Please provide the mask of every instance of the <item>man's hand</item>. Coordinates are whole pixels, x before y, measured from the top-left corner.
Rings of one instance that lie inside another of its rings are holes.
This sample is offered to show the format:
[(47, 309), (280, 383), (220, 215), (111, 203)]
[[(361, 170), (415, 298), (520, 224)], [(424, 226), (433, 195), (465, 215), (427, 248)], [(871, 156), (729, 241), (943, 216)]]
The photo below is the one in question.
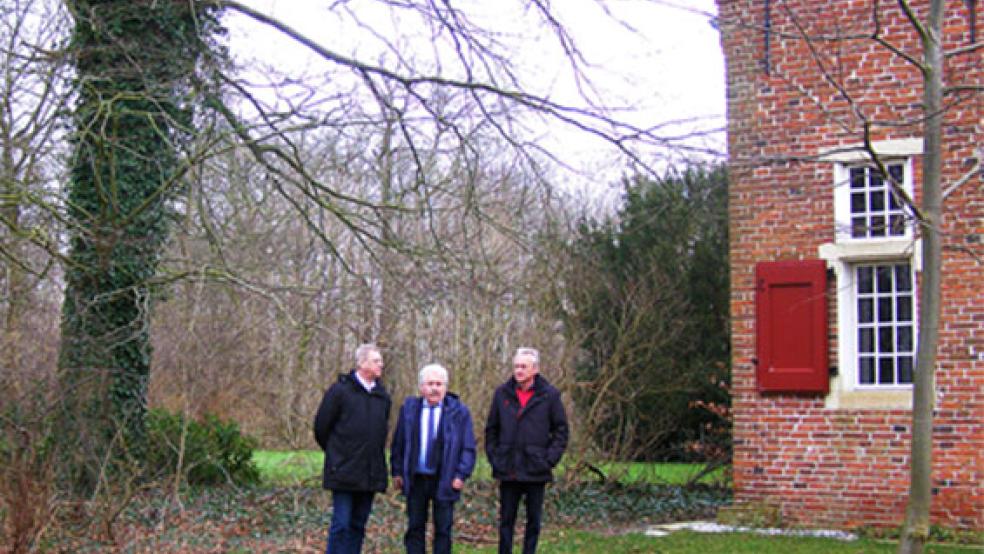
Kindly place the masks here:
[(465, 484), (463, 480), (459, 478), (454, 478), (451, 484), (451, 485), (454, 490), (459, 491), (463, 489), (464, 485)]
[(394, 487), (398, 490), (402, 491), (403, 485), (403, 478), (400, 476), (395, 476), (394, 475), (393, 480)]

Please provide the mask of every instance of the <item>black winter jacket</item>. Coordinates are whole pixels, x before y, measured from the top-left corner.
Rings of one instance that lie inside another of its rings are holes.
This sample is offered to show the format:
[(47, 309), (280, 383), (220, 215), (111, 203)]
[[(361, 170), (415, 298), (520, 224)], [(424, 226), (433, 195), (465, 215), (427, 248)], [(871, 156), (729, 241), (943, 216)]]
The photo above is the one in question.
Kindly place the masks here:
[(525, 407), (521, 409), (515, 390), (517, 386), (515, 379), (511, 378), (495, 390), (485, 428), (485, 449), (495, 479), (507, 481), (546, 482), (553, 480), (552, 470), (559, 462), (567, 446), (569, 430), (559, 390), (538, 374), (534, 382), (534, 394)]
[(343, 374), (325, 393), (315, 417), (313, 429), (316, 441), (324, 452), (323, 488), (335, 490), (384, 492), (387, 486), (387, 467), (385, 457), (388, 418), (392, 400), (379, 380), (370, 393), (360, 384), (353, 372)]

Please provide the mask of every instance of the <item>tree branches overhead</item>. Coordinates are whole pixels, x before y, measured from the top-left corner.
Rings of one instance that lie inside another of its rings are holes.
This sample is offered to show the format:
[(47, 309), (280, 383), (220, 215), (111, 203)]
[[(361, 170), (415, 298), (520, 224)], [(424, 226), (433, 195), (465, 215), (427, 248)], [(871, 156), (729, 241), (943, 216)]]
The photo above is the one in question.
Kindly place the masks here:
[[(546, 120), (553, 120), (605, 142), (645, 168), (651, 164), (651, 152), (643, 153), (646, 148), (656, 148), (679, 154), (717, 154), (687, 141), (695, 137), (686, 133), (667, 131), (679, 121), (656, 125), (642, 125), (618, 118), (616, 106), (606, 106), (585, 72), (587, 64), (573, 39), (548, 4), (541, 2), (513, 2), (492, 10), (470, 5), (471, 14), (446, 2), (378, 2), (391, 11), (372, 20), (360, 17), (347, 2), (333, 3), (330, 10), (345, 11), (365, 34), (376, 38), (382, 44), (378, 59), (370, 62), (343, 53), (269, 15), (235, 0), (208, 0), (214, 4), (250, 18), (281, 33), (314, 53), (332, 66), (351, 71), (374, 97), (379, 97), (379, 91), (398, 87), (412, 103), (399, 107), (384, 103), (388, 113), (403, 122), (425, 116), (432, 125), (455, 127), (457, 122), (434, 110), (434, 97), (451, 97), (470, 105), (470, 114), (496, 130), (500, 138), (520, 149), (540, 150), (534, 139)], [(522, 28), (548, 28), (569, 65), (569, 76), (579, 94), (569, 98), (579, 103), (555, 100), (549, 90), (535, 91), (527, 77), (518, 73), (517, 52), (501, 42), (505, 33), (493, 27), (489, 20), (509, 17), (510, 24)], [(429, 30), (434, 52), (429, 57), (408, 49), (401, 37), (384, 35), (379, 22), (388, 16), (409, 28), (418, 23)], [(359, 33), (343, 37), (327, 37), (330, 42), (360, 41)]]

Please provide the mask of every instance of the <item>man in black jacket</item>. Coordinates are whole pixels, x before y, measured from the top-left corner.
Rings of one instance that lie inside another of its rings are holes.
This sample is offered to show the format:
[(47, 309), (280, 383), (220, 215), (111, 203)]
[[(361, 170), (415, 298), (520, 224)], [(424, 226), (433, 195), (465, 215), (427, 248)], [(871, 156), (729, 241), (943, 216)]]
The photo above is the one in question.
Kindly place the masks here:
[(542, 508), (546, 483), (553, 480), (552, 469), (560, 460), (566, 448), (568, 439), (568, 424), (559, 391), (539, 374), (539, 352), (531, 348), (518, 348), (513, 359), (513, 377), (495, 390), (485, 428), (485, 449), (495, 478), (500, 483), (499, 554), (511, 554), (514, 529), (519, 502), (524, 496), (527, 518), (523, 547), (523, 554), (533, 554), (536, 550), (542, 516)]
[(379, 348), (371, 344), (363, 344), (356, 349), (356, 369), (342, 375), (325, 393), (314, 421), (315, 439), (324, 452), (323, 487), (332, 490), (332, 515), (325, 554), (355, 554), (360, 553), (375, 492), (386, 491), (388, 477), (385, 455), (387, 424), (391, 400), (379, 379), (384, 364)]

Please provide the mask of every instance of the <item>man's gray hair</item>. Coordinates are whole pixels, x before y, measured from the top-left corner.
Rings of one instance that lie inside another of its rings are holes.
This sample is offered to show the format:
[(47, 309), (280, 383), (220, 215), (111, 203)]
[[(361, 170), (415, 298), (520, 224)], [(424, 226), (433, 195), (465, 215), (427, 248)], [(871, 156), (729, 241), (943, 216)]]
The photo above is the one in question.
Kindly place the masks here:
[(528, 347), (521, 347), (516, 350), (514, 355), (514, 359), (520, 356), (527, 356), (532, 358), (533, 364), (539, 367), (540, 357), (538, 350)]
[(360, 365), (366, 358), (370, 353), (374, 352), (381, 353), (379, 347), (372, 343), (365, 343), (358, 346), (355, 352), (356, 366)]
[(422, 385), (426, 378), (427, 372), (437, 372), (440, 376), (446, 385), (448, 382), (448, 370), (439, 364), (434, 363), (432, 364), (428, 364), (421, 368), (418, 374), (418, 386)]

